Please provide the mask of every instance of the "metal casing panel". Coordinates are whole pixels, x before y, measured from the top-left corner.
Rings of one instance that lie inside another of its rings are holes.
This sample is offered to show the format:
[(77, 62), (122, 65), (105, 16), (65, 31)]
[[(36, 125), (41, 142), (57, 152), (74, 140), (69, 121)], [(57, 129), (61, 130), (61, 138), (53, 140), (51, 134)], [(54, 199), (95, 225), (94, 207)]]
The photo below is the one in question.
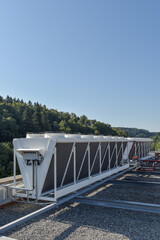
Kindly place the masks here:
[[(76, 143), (76, 176), (78, 176), (79, 172), (82, 162), (84, 156), (87, 149), (88, 143)], [(88, 177), (88, 155), (87, 153), (84, 159), (84, 163), (82, 167), (82, 171), (80, 172), (79, 179), (80, 180)]]
[[(96, 175), (100, 173), (100, 159), (99, 148), (101, 145), (101, 156), (103, 163), (101, 169), (102, 172), (109, 170), (109, 159), (111, 159), (110, 165), (110, 169), (114, 168), (119, 165), (120, 166), (126, 146), (127, 146), (127, 142), (104, 142), (99, 145), (99, 142), (90, 142), (92, 143), (85, 142), (79, 143), (75, 143), (76, 152), (75, 155), (76, 162), (75, 166), (76, 170), (76, 180), (77, 182), (90, 177)], [(57, 159), (57, 188), (63, 187), (69, 184), (74, 184), (74, 158), (72, 152), (74, 142), (66, 143), (56, 143)], [(43, 187), (42, 193), (50, 190), (54, 188), (54, 157), (52, 157), (45, 180)], [(90, 147), (90, 154), (86, 153), (88, 147), (88, 143)], [(117, 151), (118, 157), (116, 160), (116, 143), (117, 145)], [(110, 146), (110, 150), (109, 152), (108, 146)], [(90, 156), (90, 161), (89, 161), (88, 157)], [(123, 148), (121, 147), (123, 143)], [(88, 172), (90, 168), (90, 173)], [(70, 162), (69, 160), (70, 157)], [(66, 170), (67, 167), (67, 172)], [(90, 166), (89, 163), (90, 162)]]

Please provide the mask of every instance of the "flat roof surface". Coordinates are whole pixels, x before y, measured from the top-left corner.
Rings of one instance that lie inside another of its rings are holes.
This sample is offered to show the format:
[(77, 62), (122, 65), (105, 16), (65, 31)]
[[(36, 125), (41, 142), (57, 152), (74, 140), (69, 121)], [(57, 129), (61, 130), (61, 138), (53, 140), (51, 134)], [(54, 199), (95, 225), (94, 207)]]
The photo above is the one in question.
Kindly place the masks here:
[[(160, 214), (140, 212), (118, 209), (87, 205), (76, 203), (70, 203), (68, 202), (37, 217), (13, 229), (2, 235), (17, 239), (34, 240), (44, 239), (49, 240), (57, 239), (56, 240), (64, 239), (85, 240), (101, 239), (108, 240), (154, 240), (160, 239), (160, 231), (159, 224)], [(89, 192), (85, 195), (96, 199), (97, 198), (121, 200), (142, 202), (160, 204), (160, 190), (146, 187), (135, 187), (114, 185), (111, 183), (106, 183), (100, 187)], [(1, 226), (18, 218), (36, 210), (42, 206), (23, 204), (18, 203), (0, 210), (0, 224)], [(127, 173), (119, 179), (129, 179), (154, 182), (160, 182), (160, 176), (144, 174), (146, 175), (139, 174), (138, 176), (131, 173)]]

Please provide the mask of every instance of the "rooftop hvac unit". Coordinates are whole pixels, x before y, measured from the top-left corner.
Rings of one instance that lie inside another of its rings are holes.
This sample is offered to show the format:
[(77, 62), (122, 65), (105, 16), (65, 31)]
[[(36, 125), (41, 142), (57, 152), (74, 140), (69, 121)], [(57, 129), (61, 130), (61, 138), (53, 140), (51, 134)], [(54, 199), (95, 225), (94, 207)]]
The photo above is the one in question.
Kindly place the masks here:
[[(13, 196), (37, 200), (54, 201), (66, 195), (76, 191), (104, 178), (129, 168), (129, 159), (136, 154), (139, 154), (139, 157), (143, 157), (148, 154), (152, 141), (151, 139), (132, 139), (120, 137), (102, 136), (51, 133), (46, 133), (42, 134), (27, 134), (26, 138), (18, 139), (13, 139), (14, 151), (14, 183), (11, 187), (13, 190)], [(24, 185), (23, 187), (18, 187), (15, 180), (16, 166), (16, 162), (18, 162)]]

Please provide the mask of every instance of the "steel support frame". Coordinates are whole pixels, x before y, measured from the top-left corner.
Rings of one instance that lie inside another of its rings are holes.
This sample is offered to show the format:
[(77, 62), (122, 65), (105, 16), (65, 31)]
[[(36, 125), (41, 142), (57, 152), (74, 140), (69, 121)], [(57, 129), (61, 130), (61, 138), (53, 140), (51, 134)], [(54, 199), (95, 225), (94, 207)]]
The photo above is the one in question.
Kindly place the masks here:
[(122, 152), (122, 158), (120, 162), (121, 165), (123, 162), (123, 142), (122, 142), (120, 147), (119, 150), (118, 154), (117, 155), (117, 166), (118, 164), (118, 160), (121, 150)]
[[(86, 157), (87, 155), (87, 151), (88, 153), (88, 176), (92, 175), (89, 173), (91, 173), (90, 166), (90, 143), (88, 143), (83, 157), (81, 165), (80, 164), (79, 172), (78, 172), (76, 181), (78, 181), (80, 176), (81, 171)], [(74, 169), (75, 171), (77, 170), (75, 169)], [(75, 160), (76, 162), (76, 159)]]
[(160, 204), (153, 204), (140, 202), (124, 201), (119, 200), (103, 199), (98, 199), (89, 197), (79, 196), (71, 200), (71, 202), (76, 202), (84, 204), (92, 205), (96, 206), (100, 206), (110, 208), (115, 208), (128, 210), (144, 212), (155, 213), (160, 213)]
[(144, 143), (140, 142), (140, 149), (141, 151), (140, 156), (143, 157), (143, 144)]
[(145, 143), (143, 143), (143, 158), (145, 155)]
[(137, 149), (138, 147), (138, 156), (140, 159), (140, 143), (139, 141), (137, 145), (138, 145)]
[(109, 183), (112, 183), (116, 185), (130, 186), (143, 187), (158, 188), (160, 189), (160, 182), (153, 182), (143, 181), (127, 180), (113, 180)]
[(13, 161), (14, 159), (13, 168), (13, 172), (14, 184), (14, 188), (16, 185), (16, 155), (14, 150), (13, 155)]
[(138, 169), (135, 171), (129, 171), (128, 173), (139, 175), (139, 174), (144, 175), (160, 175), (160, 172), (156, 171), (139, 171)]
[(144, 156), (146, 156), (147, 155), (146, 146), (147, 143), (144, 143)]
[(95, 162), (98, 154), (99, 152), (99, 163), (100, 173), (101, 171), (101, 153), (100, 155), (101, 149), (101, 142), (99, 142), (96, 153), (95, 154), (94, 159), (92, 165), (90, 169), (90, 175), (91, 175)]
[(135, 154), (136, 157), (137, 155), (137, 146), (136, 142), (134, 142)]
[[(110, 161), (109, 154), (110, 145), (109, 142), (108, 143), (105, 150), (102, 161), (101, 162), (101, 169), (102, 169), (104, 162), (107, 152), (108, 152), (108, 158), (110, 163)], [(110, 164), (109, 162), (109, 166)]]
[(55, 201), (57, 200), (57, 149), (56, 146), (53, 153), (54, 155), (54, 199), (51, 200)]
[[(100, 199), (89, 197), (79, 195), (79, 196), (71, 200), (71, 202), (75, 202), (85, 204), (105, 207), (122, 209), (136, 211), (154, 213), (159, 213), (160, 215), (160, 204), (154, 204), (142, 202), (136, 202), (120, 200), (108, 199)], [(137, 181), (127, 180), (123, 180), (111, 179), (108, 183), (121, 185), (128, 186), (143, 187), (147, 187), (151, 188), (160, 189), (160, 182)], [(139, 174), (135, 171), (130, 171), (129, 169), (128, 173), (134, 173)], [(160, 174), (160, 172), (159, 172), (155, 174)], [(141, 174), (141, 173), (142, 172), (138, 173)]]
[[(53, 150), (54, 162), (54, 184), (53, 189), (50, 190), (46, 192), (42, 193), (38, 196), (37, 191), (35, 191), (36, 200), (53, 201), (53, 202), (57, 201), (57, 199), (75, 191), (86, 186), (95, 182), (103, 179), (109, 176), (125, 169), (129, 168), (129, 160), (128, 163), (123, 163), (123, 149), (123, 141), (122, 141), (118, 151), (117, 141), (115, 144), (111, 154), (111, 147), (110, 142), (107, 142), (107, 145), (105, 151), (102, 158), (102, 143), (100, 142), (99, 141), (98, 145), (93, 161), (92, 165), (91, 166), (90, 155), (91, 148), (90, 146), (90, 142), (87, 143), (87, 145), (78, 174), (76, 176), (76, 142), (73, 143), (66, 166), (63, 177), (62, 176), (61, 184), (59, 188), (57, 188), (57, 150), (56, 145)], [(73, 179), (74, 179), (73, 183), (66, 185), (64, 185), (66, 175), (68, 170), (69, 164), (72, 158), (73, 156)], [(79, 179), (82, 168), (86, 157), (88, 153), (88, 175), (86, 179), (82, 179), (82, 180)], [(99, 171), (98, 173), (93, 175), (92, 173), (95, 162), (97, 158), (98, 155), (99, 157)], [(107, 152), (108, 152), (108, 158), (109, 160), (108, 169), (104, 171), (102, 171), (102, 167), (104, 163)], [(111, 162), (113, 158), (115, 152), (116, 156), (114, 169), (113, 167), (111, 170)], [(24, 197), (22, 198), (27, 197), (28, 199), (28, 192), (26, 197), (24, 193), (17, 193), (19, 194), (15, 194), (15, 196)], [(122, 158), (119, 165), (118, 167), (118, 161), (119, 155), (122, 150)], [(29, 194), (29, 198), (34, 199), (34, 194), (30, 195)], [(16, 158), (15, 160), (16, 156), (14, 158), (14, 167), (16, 164), (15, 165)], [(127, 149), (128, 149), (128, 144), (126, 145)]]
[[(118, 153), (117, 150), (117, 141), (115, 144), (114, 148), (112, 152), (112, 155), (110, 155), (110, 143), (109, 141), (107, 146), (106, 151), (108, 151), (109, 157), (109, 169), (106, 169), (108, 170), (102, 172), (102, 161), (104, 161), (104, 159), (102, 159), (102, 144), (100, 141), (99, 143), (95, 154), (94, 157), (92, 165), (90, 163), (90, 142), (88, 142), (86, 149), (84, 153), (82, 161), (77, 176), (76, 175), (76, 143), (73, 143), (73, 144), (65, 169), (60, 188), (56, 188), (56, 196), (54, 200), (54, 201), (61, 197), (78, 190), (79, 189), (87, 186), (88, 185), (100, 180), (125, 169), (129, 168), (129, 163), (125, 164), (121, 166), (118, 166), (118, 158), (121, 150), (123, 151), (123, 143), (122, 141), (121, 146)], [(70, 184), (66, 185), (63, 185), (68, 168), (72, 156), (73, 154), (74, 162), (74, 173), (73, 171), (74, 182)], [(88, 152), (88, 177), (85, 179), (79, 180), (80, 174)], [(99, 173), (92, 175), (93, 168), (98, 155), (99, 153)], [(110, 169), (110, 164), (113, 157), (115, 150), (116, 152), (116, 162), (115, 160), (116, 166), (112, 169)], [(123, 158), (123, 152), (122, 153), (122, 160)]]
[[(27, 202), (29, 202), (29, 192), (33, 191), (33, 189), (29, 188), (21, 187), (17, 187), (16, 184), (16, 164), (17, 166), (16, 161), (17, 161), (16, 157), (16, 153), (17, 152), (13, 151), (13, 184), (9, 184), (5, 185), (5, 188), (8, 189), (12, 189), (12, 193), (13, 197), (19, 195), (20, 194), (16, 192), (19, 191), (24, 191), (27, 193), (25, 194), (21, 194), (23, 195), (27, 198)], [(36, 200), (37, 198), (37, 191), (36, 193)], [(37, 174), (36, 176), (36, 182), (37, 180)]]
[[(54, 161), (54, 184), (53, 189), (50, 190), (43, 193), (39, 195), (35, 194), (35, 197), (28, 193), (32, 191), (29, 189), (26, 194), (22, 193), (18, 193), (13, 195), (16, 197), (27, 198), (27, 201), (29, 201), (28, 198), (31, 199), (35, 199), (36, 196), (36, 201), (40, 200), (45, 201), (56, 202), (58, 198), (59, 198), (76, 191), (87, 186), (112, 175), (129, 168), (129, 163), (120, 166), (116, 165), (117, 166), (111, 169), (110, 166), (111, 161), (113, 157), (114, 151), (116, 150), (116, 162), (117, 164), (118, 162), (118, 158), (121, 150), (122, 148), (122, 160), (123, 158), (123, 143), (122, 141), (121, 146), (118, 153), (116, 149), (118, 147), (115, 143), (115, 145), (111, 156), (110, 153), (110, 143), (109, 141), (107, 145), (105, 154), (108, 152), (109, 165), (107, 170), (102, 172), (102, 160), (104, 162), (105, 155), (102, 159), (102, 146), (101, 142), (99, 142), (94, 158), (92, 165), (90, 163), (90, 142), (87, 143), (87, 145), (78, 174), (76, 176), (76, 143), (74, 142), (71, 149), (64, 173), (64, 174), (61, 181), (61, 185), (58, 189), (57, 186), (57, 149), (56, 145), (53, 151)], [(73, 183), (66, 185), (64, 185), (65, 177), (72, 157), (73, 155), (73, 179), (74, 179)], [(85, 179), (80, 180), (79, 178), (87, 153), (88, 155), (88, 177)], [(92, 175), (93, 166), (94, 166), (96, 159), (99, 154), (99, 173)], [(16, 187), (14, 188), (18, 190)], [(37, 192), (36, 190), (35, 193)]]
[[(16, 154), (14, 150), (13, 153), (13, 186), (16, 187)], [(12, 194), (15, 194), (16, 192), (16, 191), (14, 188), (12, 191)]]
[(113, 170), (103, 172), (103, 173), (92, 176), (91, 176), (85, 180), (79, 181), (75, 184), (72, 184), (61, 189), (57, 189), (57, 198), (59, 198), (68, 194), (76, 191), (87, 186), (103, 179), (119, 172), (129, 168), (129, 164), (124, 164), (126, 165), (119, 167), (111, 169)]
[(116, 158), (115, 167), (119, 166), (118, 165), (118, 160), (121, 150), (122, 152), (122, 157), (120, 163), (121, 164), (123, 164), (123, 142), (121, 142), (121, 145), (118, 152), (118, 148), (117, 141), (115, 145), (116, 154)]
[[(54, 188), (51, 190), (44, 193), (39, 196), (38, 195), (38, 187), (37, 189), (38, 183), (37, 169), (37, 165), (36, 163), (35, 174), (35, 189), (25, 188), (21, 188), (17, 187), (15, 182), (14, 180), (14, 184), (15, 183), (13, 186), (6, 186), (6, 188), (10, 188), (13, 189), (14, 194), (13, 195), (13, 199), (17, 198), (26, 198), (28, 203), (30, 200), (34, 200), (38, 203), (39, 199), (41, 201), (45, 201), (56, 202), (57, 198), (56, 193), (57, 195), (57, 148), (55, 147), (53, 151), (54, 161), (54, 170), (53, 168), (54, 176)], [(16, 155), (15, 154), (14, 161), (14, 174), (16, 170), (15, 169), (16, 164), (15, 163), (16, 159)], [(28, 193), (33, 193), (33, 190), (35, 190), (35, 196)], [(27, 193), (20, 193), (16, 191), (24, 191)], [(52, 193), (52, 197), (48, 197), (47, 195)]]

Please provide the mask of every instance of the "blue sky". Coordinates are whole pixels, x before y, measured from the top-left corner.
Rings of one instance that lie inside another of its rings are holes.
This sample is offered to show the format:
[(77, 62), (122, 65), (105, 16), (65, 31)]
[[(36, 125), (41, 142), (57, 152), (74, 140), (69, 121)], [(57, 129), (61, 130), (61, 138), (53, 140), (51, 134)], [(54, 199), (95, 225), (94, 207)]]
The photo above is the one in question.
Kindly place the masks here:
[(152, 131), (160, 131), (160, 113), (159, 109), (160, 89), (160, 0), (42, 0), (29, 0), (25, 1), (19, 0), (0, 0), (0, 93), (4, 98), (8, 95), (22, 99), (26, 101), (38, 102), (44, 104), (49, 108), (53, 108), (60, 111), (73, 112), (80, 116), (84, 114), (90, 119), (96, 119), (115, 126), (119, 126), (143, 128)]

